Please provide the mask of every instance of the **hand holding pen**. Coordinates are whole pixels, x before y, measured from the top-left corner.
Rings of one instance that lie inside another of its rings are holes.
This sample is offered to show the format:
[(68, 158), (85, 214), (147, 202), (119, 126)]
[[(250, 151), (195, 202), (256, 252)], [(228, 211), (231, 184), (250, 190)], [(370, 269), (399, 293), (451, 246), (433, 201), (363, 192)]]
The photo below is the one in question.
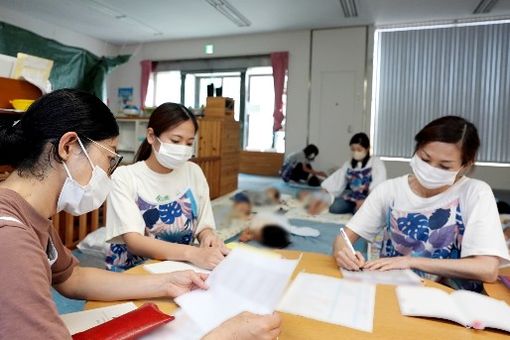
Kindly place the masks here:
[(338, 265), (343, 268), (349, 270), (357, 271), (362, 270), (365, 264), (365, 260), (363, 256), (360, 252), (355, 250), (349, 238), (342, 227), (338, 236), (337, 235), (336, 246), (335, 259)]

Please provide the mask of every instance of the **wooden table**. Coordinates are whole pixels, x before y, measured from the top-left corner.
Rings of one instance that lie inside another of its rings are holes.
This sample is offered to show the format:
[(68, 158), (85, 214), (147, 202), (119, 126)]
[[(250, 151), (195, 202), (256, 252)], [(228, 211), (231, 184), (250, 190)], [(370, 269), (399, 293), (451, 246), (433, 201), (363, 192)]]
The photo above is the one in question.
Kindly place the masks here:
[[(373, 333), (368, 333), (340, 326), (325, 323), (293, 315), (282, 313), (282, 333), (278, 339), (284, 340), (341, 339), (389, 339), (393, 340), (406, 339), (422, 339), (426, 340), (439, 339), (509, 339), (508, 333), (490, 330), (479, 331), (465, 328), (456, 323), (434, 319), (407, 317), (401, 315), (399, 308), (394, 286), (378, 285), (376, 292), (374, 323)], [(335, 277), (341, 277), (340, 273), (331, 256), (313, 253), (303, 253), (303, 257), (294, 273), (293, 278), (301, 271)], [(173, 313), (177, 307), (170, 299), (155, 299), (134, 301), (138, 306), (147, 301), (155, 302), (165, 313)], [(84, 308), (89, 309), (107, 306), (114, 303), (96, 302), (88, 302)], [(298, 257), (301, 252), (291, 251), (277, 251), (287, 258), (293, 259)], [(452, 291), (452, 289), (431, 281), (426, 281), (425, 286), (436, 287), (446, 291)], [(140, 275), (147, 274), (141, 266), (128, 270), (129, 274)]]
[[(498, 280), (497, 282), (493, 283), (484, 283), (484, 288), (488, 295), (494, 298), (505, 301), (506, 303), (510, 305), (510, 289), (506, 287), (503, 283)], [(499, 274), (500, 275), (510, 276), (510, 267), (500, 269)]]

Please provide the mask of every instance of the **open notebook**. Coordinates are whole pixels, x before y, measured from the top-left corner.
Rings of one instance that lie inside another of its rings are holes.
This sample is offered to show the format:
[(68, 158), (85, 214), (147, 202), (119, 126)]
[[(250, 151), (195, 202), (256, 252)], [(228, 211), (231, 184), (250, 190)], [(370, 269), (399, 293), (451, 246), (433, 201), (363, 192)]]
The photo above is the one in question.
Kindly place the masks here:
[(469, 291), (461, 290), (449, 294), (437, 288), (423, 287), (400, 286), (396, 288), (400, 309), (402, 314), (408, 316), (415, 316), (439, 318), (456, 322), (466, 327), (471, 327), (476, 329), (493, 328), (505, 331), (510, 332), (510, 307), (505, 302), (491, 298), (487, 296)]

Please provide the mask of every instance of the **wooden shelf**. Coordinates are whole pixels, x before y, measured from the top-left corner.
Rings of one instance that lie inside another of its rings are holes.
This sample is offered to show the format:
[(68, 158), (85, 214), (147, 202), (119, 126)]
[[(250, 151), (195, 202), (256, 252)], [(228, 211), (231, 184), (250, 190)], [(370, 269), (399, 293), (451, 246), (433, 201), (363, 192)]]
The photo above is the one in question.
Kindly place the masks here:
[(23, 110), (23, 112), (8, 110), (0, 108), (0, 115), (7, 116), (10, 118), (18, 118), (22, 116), (25, 112)]

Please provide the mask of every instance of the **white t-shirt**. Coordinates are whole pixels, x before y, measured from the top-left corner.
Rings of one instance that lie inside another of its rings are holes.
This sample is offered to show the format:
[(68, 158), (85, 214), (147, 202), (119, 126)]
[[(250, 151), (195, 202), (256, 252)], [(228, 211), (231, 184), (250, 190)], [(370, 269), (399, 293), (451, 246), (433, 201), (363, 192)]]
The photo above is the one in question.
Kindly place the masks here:
[[(351, 161), (346, 161), (341, 168), (336, 171), (320, 184), (331, 196), (331, 202), (338, 197), (349, 187), (350, 190), (359, 191), (361, 196), (365, 196), (361, 192), (366, 191), (366, 186), (368, 186), (368, 192), (370, 192), (379, 184), (386, 180), (386, 169), (384, 163), (379, 158), (371, 156), (366, 165), (362, 168), (362, 162), (358, 162), (355, 168), (352, 168)], [(359, 197), (359, 199), (363, 199), (366, 197)]]
[(205, 177), (199, 166), (191, 162), (187, 162), (181, 167), (168, 174), (160, 174), (153, 171), (146, 165), (145, 160), (130, 165), (119, 167), (112, 176), (113, 189), (107, 200), (106, 240), (110, 243), (123, 244), (122, 235), (129, 232), (134, 232), (170, 241), (178, 237), (184, 238), (174, 240), (180, 243), (191, 243), (193, 237), (205, 228), (215, 228), (215, 224), (209, 194), (209, 188)]
[(385, 234), (381, 251), (381, 256), (391, 256), (408, 255), (435, 258), (458, 258), (479, 255), (497, 256), (504, 262), (510, 261), (509, 253), (505, 241), (494, 196), (489, 185), (480, 180), (464, 177), (443, 193), (427, 198), (420, 197), (413, 192), (408, 183), (408, 175), (396, 178), (388, 180), (378, 185), (365, 201), (360, 209), (347, 224), (350, 229), (367, 240), (372, 242), (378, 233), (384, 228)]

